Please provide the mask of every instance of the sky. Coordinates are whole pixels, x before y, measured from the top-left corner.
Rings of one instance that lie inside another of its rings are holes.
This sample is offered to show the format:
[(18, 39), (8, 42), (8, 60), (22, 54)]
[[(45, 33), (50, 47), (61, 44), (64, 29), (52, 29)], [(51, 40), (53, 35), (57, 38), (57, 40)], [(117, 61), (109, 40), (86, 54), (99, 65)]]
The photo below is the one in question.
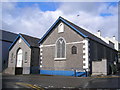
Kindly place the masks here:
[(21, 33), (29, 35), (36, 37), (41, 38), (52, 25), (57, 20), (59, 16), (61, 16), (66, 19), (87, 30), (90, 32), (95, 33), (97, 33), (98, 30), (101, 30), (102, 36), (105, 37), (111, 37), (115, 35), (117, 38), (118, 36), (118, 3), (116, 2), (3, 2), (2, 5), (2, 19), (0, 19), (0, 22), (2, 22), (2, 26), (0, 28), (1, 29), (9, 31), (16, 33)]

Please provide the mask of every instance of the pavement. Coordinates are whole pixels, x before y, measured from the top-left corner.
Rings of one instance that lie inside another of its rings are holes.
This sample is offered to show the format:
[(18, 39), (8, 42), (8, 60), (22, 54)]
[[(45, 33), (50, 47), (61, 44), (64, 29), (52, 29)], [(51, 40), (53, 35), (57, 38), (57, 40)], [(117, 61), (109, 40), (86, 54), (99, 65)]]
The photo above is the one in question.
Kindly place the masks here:
[(79, 89), (77, 90), (83, 89), (83, 88), (88, 90), (91, 89), (101, 88), (102, 89), (111, 89), (113, 90), (120, 89), (120, 76), (115, 76), (117, 75), (111, 76), (103, 76), (87, 77), (78, 77), (62, 76), (52, 76), (36, 75), (3, 75), (2, 80), (3, 80), (2, 84), (2, 88), (4, 89), (13, 88), (11, 89), (15, 88), (19, 89), (21, 88), (23, 90), (23, 89), (27, 89), (44, 90), (51, 89), (51, 90), (55, 89), (60, 90), (58, 89), (63, 90), (64, 89), (75, 90)]

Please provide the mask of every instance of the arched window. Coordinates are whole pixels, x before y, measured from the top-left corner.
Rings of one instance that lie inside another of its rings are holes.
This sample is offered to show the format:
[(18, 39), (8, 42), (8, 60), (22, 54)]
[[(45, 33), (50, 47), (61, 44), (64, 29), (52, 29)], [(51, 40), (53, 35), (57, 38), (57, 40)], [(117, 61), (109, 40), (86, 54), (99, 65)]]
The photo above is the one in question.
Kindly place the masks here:
[(22, 67), (22, 49), (19, 49), (17, 53), (17, 62), (16, 67)]
[(56, 58), (65, 58), (65, 46), (66, 48), (65, 44), (65, 40), (62, 38), (61, 38), (57, 40), (56, 45)]
[(77, 47), (76, 46), (72, 46), (71, 53), (73, 54), (77, 54)]

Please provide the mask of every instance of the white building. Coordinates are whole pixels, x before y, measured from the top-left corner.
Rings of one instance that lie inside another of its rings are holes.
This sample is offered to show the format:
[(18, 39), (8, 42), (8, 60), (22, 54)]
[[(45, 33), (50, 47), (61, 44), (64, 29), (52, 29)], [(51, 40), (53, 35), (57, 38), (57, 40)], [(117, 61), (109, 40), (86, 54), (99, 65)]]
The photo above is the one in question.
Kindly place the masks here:
[[(97, 33), (95, 33), (93, 34), (107, 43), (107, 44), (111, 45), (111, 48), (112, 46), (115, 50), (120, 51), (120, 42), (117, 40), (116, 40), (115, 36), (111, 37), (104, 37), (106, 38), (102, 37), (101, 32), (99, 29)], [(120, 55), (118, 61), (120, 64)]]
[(106, 42), (106, 43), (112, 45), (110, 46), (114, 47), (114, 50), (115, 48), (118, 52), (119, 48), (119, 44), (118, 40), (116, 40), (115, 36), (111, 37), (104, 37), (106, 38), (102, 37), (101, 32), (99, 29), (97, 33), (94, 33), (94, 35), (95, 35), (99, 38)]

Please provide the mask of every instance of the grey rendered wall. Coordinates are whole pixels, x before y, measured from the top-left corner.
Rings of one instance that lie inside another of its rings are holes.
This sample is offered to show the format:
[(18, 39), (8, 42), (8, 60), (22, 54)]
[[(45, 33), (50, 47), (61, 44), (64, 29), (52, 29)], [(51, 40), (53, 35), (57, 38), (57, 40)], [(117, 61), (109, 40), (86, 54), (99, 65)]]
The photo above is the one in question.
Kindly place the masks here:
[[(15, 69), (17, 57), (17, 51), (20, 47), (22, 49), (23, 53), (23, 58), (22, 56), (23, 60), (23, 74), (30, 74), (30, 70), (31, 56), (31, 50), (26, 43), (22, 40), (20, 44), (19, 41), (18, 43), (19, 39), (9, 52), (9, 60), (7, 73), (11, 74), (15, 74)], [(25, 52), (29, 53), (27, 55), (27, 62), (25, 62)], [(14, 55), (13, 62), (11, 62), (11, 56), (12, 52)]]
[(40, 55), (40, 49), (38, 48), (32, 48), (31, 55), (31, 73), (38, 74), (39, 72), (39, 64), (40, 62), (39, 61), (40, 57), (39, 59)]
[[(83, 43), (69, 44), (67, 43), (75, 42), (79, 42), (84, 40), (84, 38), (78, 34), (66, 25), (65, 24), (64, 29), (65, 29), (63, 33), (58, 33), (58, 28), (56, 27), (54, 31), (53, 29), (53, 31), (42, 44), (43, 47), (41, 48), (42, 50), (42, 67), (46, 67), (47, 68), (43, 68), (41, 69), (53, 70), (55, 70), (53, 69), (57, 70), (56, 67), (60, 68), (62, 70), (71, 70), (72, 68), (76, 68), (83, 69)], [(66, 41), (66, 59), (64, 60), (54, 60), (55, 56), (55, 43), (59, 37), (63, 37)], [(76, 55), (74, 54), (73, 56), (71, 53), (71, 48), (73, 45), (78, 47), (77, 48), (78, 51)], [(53, 46), (49, 46), (45, 47), (45, 45), (51, 45)], [(63, 67), (65, 68), (62, 68)]]
[(92, 75), (99, 75), (104, 74), (102, 75), (107, 75), (107, 61), (108, 60), (104, 59), (100, 61), (93, 61), (92, 64)]

